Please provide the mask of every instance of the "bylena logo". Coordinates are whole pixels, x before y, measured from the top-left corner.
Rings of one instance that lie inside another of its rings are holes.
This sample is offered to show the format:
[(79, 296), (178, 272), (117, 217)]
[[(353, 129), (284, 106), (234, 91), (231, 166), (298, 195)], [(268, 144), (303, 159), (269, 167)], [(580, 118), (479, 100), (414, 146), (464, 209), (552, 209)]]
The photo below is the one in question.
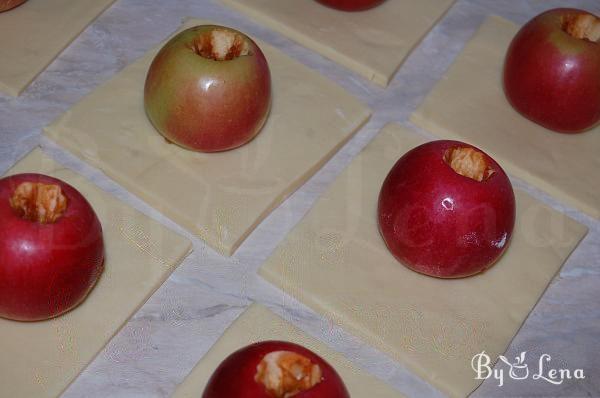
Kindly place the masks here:
[[(503, 386), (506, 375), (514, 380), (524, 380), (528, 379), (537, 380), (550, 383), (556, 385), (560, 385), (566, 380), (576, 379), (581, 380), (586, 378), (583, 369), (577, 369), (573, 370), (557, 368), (553, 367), (551, 363), (552, 357), (548, 354), (542, 354), (537, 363), (537, 368), (529, 368), (529, 365), (525, 363), (527, 351), (522, 352), (519, 356), (515, 357), (514, 363), (512, 363), (504, 356), (500, 354), (497, 366), (493, 367), (491, 357), (483, 351), (473, 356), (471, 363), (472, 368), (476, 375), (475, 380), (485, 380), (491, 378), (497, 380), (499, 386)], [(508, 369), (508, 373), (504, 372)]]

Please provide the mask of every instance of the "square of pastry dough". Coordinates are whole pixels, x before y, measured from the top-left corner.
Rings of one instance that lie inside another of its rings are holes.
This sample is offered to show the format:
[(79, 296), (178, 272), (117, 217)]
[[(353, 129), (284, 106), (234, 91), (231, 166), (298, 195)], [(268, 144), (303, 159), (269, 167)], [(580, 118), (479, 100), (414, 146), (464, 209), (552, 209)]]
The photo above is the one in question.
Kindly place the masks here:
[(410, 120), (417, 125), (441, 137), (460, 140), (479, 147), (495, 158), (507, 172), (522, 179), (595, 218), (600, 218), (600, 185), (597, 173), (600, 167), (600, 126), (582, 134), (562, 134), (550, 131), (528, 120), (512, 108), (504, 95), (502, 79), (505, 54), (512, 39), (519, 29), (516, 25), (499, 17), (494, 16), (487, 19), (445, 75), (428, 95), (423, 103), (412, 115)]
[(19, 95), (33, 80), (40, 73), (91, 23), (116, 0), (28, 0), (27, 2), (11, 10), (0, 13), (0, 80), (0, 92), (14, 96)]
[(504, 351), (556, 273), (587, 232), (586, 227), (543, 204), (522, 191), (516, 191), (517, 213), (515, 230), (509, 247), (499, 261), (484, 273), (468, 278), (449, 280), (433, 278), (412, 271), (400, 263), (391, 255), (379, 233), (377, 219), (377, 203), (381, 186), (390, 169), (404, 153), (425, 141), (398, 125), (388, 125), (352, 162), (260, 269), (261, 275), (315, 310), (403, 363), (418, 376), (450, 396), (465, 397), (482, 382), (475, 379), (471, 364), (472, 356), (485, 350), (493, 359)]
[(257, 342), (273, 340), (291, 342), (306, 347), (321, 357), (333, 367), (343, 380), (349, 392), (352, 397), (387, 398), (403, 398), (402, 394), (396, 391), (380, 380), (360, 370), (340, 354), (333, 351), (326, 346), (276, 315), (261, 305), (253, 304), (232, 324), (192, 371), (174, 393), (173, 398), (193, 398), (200, 397), (210, 377), (223, 360), (236, 351), (246, 346)]
[[(49, 137), (98, 168), (151, 205), (205, 241), (216, 250), (230, 256), (256, 226), (278, 205), (321, 167), (369, 118), (370, 110), (339, 86), (266, 44), (259, 42), (271, 68), (273, 99), (271, 112), (265, 125), (257, 137), (248, 144), (231, 151), (216, 153), (196, 153), (166, 142), (150, 123), (144, 111), (143, 92), (147, 70), (158, 48), (149, 52), (74, 106), (45, 130)], [(186, 22), (184, 28), (206, 23), (197, 19)]]
[(329, 8), (313, 0), (220, 0), (225, 4), (246, 14), (269, 27), (282, 33), (302, 45), (346, 67), (379, 85), (386, 86), (404, 60), (449, 9), (455, 0), (387, 0), (381, 5), (366, 11), (358, 12), (345, 12)]
[(3, 343), (0, 358), (0, 384), (2, 397), (22, 397), (53, 398), (59, 396), (128, 320), (167, 278), (175, 268), (191, 251), (191, 242), (101, 190), (79, 175), (55, 162), (36, 149), (16, 164), (6, 175), (28, 172), (45, 174), (58, 178), (72, 185), (91, 203), (102, 225), (105, 248), (104, 270), (97, 283), (83, 303), (66, 314), (50, 320), (38, 322), (17, 322), (0, 318), (0, 339)]

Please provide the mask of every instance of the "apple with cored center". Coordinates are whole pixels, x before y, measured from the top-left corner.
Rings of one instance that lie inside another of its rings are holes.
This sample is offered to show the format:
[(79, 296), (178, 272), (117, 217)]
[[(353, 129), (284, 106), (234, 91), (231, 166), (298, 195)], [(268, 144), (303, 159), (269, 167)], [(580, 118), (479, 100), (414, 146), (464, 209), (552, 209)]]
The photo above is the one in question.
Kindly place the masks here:
[(260, 131), (267, 118), (271, 101), (271, 79), (268, 64), (260, 48), (247, 36), (233, 29), (220, 26), (205, 25), (191, 28), (176, 35), (158, 52), (149, 69), (145, 83), (144, 102), (146, 112), (153, 126), (169, 141), (191, 150), (203, 152), (225, 151), (241, 146), (254, 138)]
[(577, 133), (590, 129), (600, 121), (600, 18), (580, 9), (552, 9), (539, 15), (524, 25), (514, 38), (507, 52), (504, 69), (504, 91), (511, 105), (525, 117), (551, 130), (563, 133)]
[(350, 396), (343, 382), (335, 370), (324, 360), (311, 351), (299, 345), (287, 342), (277, 341), (266, 341), (253, 344), (236, 351), (224, 360), (211, 376), (201, 398), (222, 398), (227, 397), (250, 398), (349, 398)]
[(0, 12), (6, 11), (16, 7), (24, 3), (27, 0), (0, 0)]
[(318, 2), (330, 7), (333, 8), (344, 11), (361, 11), (373, 8), (379, 5), (386, 0), (317, 0)]
[(412, 149), (399, 159), (388, 174), (381, 188), (378, 204), (378, 219), (381, 235), (392, 254), (402, 263), (415, 271), (435, 277), (446, 278), (464, 277), (478, 273), (491, 266), (506, 249), (511, 237), (515, 221), (515, 198), (510, 181), (500, 166), (488, 155), (473, 146), (458, 141), (442, 140), (427, 143)]
[(103, 271), (104, 245), (100, 222), (90, 204), (76, 189), (61, 180), (40, 174), (19, 174), (0, 179), (0, 317), (23, 321), (34, 321), (47, 319), (63, 314), (81, 303), (93, 287)]

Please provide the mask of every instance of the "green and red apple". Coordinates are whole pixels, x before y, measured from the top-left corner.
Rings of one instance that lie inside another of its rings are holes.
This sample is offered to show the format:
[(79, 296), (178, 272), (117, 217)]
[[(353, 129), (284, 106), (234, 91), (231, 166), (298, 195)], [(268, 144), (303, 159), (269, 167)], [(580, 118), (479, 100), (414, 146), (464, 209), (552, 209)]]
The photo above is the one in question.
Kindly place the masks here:
[(243, 33), (230, 28), (212, 25), (203, 25), (188, 29), (176, 35), (158, 52), (149, 69), (145, 83), (144, 96), (145, 110), (152, 124), (167, 140), (187, 149), (202, 152), (226, 151), (241, 146), (253, 139), (261, 130), (267, 118), (271, 102), (271, 80), (269, 67), (266, 58), (256, 43)]
[(548, 11), (537, 16), (523, 26), (514, 38), (507, 52), (504, 69), (504, 91), (511, 105), (525, 117), (551, 130), (563, 133), (577, 133), (585, 131), (597, 125), (600, 120), (600, 18), (585, 11), (574, 9), (563, 8)]

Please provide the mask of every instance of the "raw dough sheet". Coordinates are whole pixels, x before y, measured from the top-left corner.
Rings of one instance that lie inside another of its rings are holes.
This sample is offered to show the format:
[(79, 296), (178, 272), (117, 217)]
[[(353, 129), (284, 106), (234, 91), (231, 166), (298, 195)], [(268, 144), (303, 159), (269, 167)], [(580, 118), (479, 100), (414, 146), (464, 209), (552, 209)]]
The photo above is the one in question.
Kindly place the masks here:
[(387, 249), (379, 233), (376, 218), (377, 200), (383, 179), (400, 156), (425, 141), (400, 126), (388, 125), (356, 158), (261, 268), (261, 275), (325, 316), (401, 362), (423, 379), (450, 396), (465, 397), (478, 386), (482, 380), (475, 380), (471, 364), (472, 356), (484, 350), (493, 358), (505, 351), (511, 340), (556, 273), (587, 232), (586, 227), (555, 211), (521, 191), (517, 191), (517, 222), (511, 243), (504, 256), (487, 272), (470, 278), (454, 280), (442, 280), (415, 273), (397, 262)]
[(1, 345), (0, 366), (0, 396), (8, 398), (26, 397), (47, 398), (57, 397), (95, 357), (96, 355), (163, 282), (192, 249), (190, 242), (99, 189), (79, 175), (61, 166), (36, 149), (14, 166), (6, 175), (27, 172), (36, 172), (60, 178), (78, 189), (92, 205), (102, 224), (105, 243), (105, 269), (97, 284), (83, 303), (65, 315), (48, 321), (28, 323), (0, 319), (0, 337)]
[(352, 70), (377, 84), (385, 87), (389, 82), (403, 61), (449, 9), (455, 0), (388, 0), (378, 7), (362, 12), (343, 12), (326, 7), (313, 0), (220, 0), (225, 4), (250, 16), (270, 28), (278, 31), (304, 46)]
[(597, 173), (600, 167), (600, 126), (586, 133), (571, 135), (555, 133), (528, 120), (515, 111), (505, 98), (502, 86), (502, 72), (506, 50), (518, 29), (516, 25), (499, 17), (488, 18), (457, 59), (453, 65), (411, 117), (412, 123), (443, 137), (461, 140), (480, 147), (494, 157), (506, 171), (538, 187), (559, 199), (595, 218), (600, 218), (600, 180)]
[[(278, 205), (322, 166), (369, 118), (370, 110), (341, 88), (265, 43), (259, 43), (270, 65), (273, 85), (273, 105), (267, 122), (257, 138), (240, 148), (222, 153), (203, 154), (189, 151), (167, 143), (148, 121), (143, 108), (143, 88), (148, 67), (158, 49), (151, 51), (73, 107), (46, 129), (46, 134), (60, 144), (102, 170), (112, 178), (225, 255), (231, 255), (252, 230)], [(186, 23), (185, 28), (208, 22), (204, 21), (193, 20)]]
[(40, 73), (92, 22), (116, 0), (29, 0), (22, 5), (9, 11), (0, 13), (0, 67), (0, 92), (15, 96), (19, 95), (33, 80)]
[(402, 394), (394, 390), (382, 381), (370, 375), (364, 373), (352, 364), (340, 354), (334, 352), (326, 346), (315, 339), (308, 336), (295, 327), (274, 314), (264, 307), (253, 303), (230, 327), (192, 371), (176, 391), (172, 398), (193, 398), (200, 397), (210, 377), (222, 361), (236, 350), (256, 342), (271, 340), (287, 341), (302, 345), (316, 353), (333, 366), (344, 381), (349, 392), (352, 397), (387, 398), (403, 398)]

